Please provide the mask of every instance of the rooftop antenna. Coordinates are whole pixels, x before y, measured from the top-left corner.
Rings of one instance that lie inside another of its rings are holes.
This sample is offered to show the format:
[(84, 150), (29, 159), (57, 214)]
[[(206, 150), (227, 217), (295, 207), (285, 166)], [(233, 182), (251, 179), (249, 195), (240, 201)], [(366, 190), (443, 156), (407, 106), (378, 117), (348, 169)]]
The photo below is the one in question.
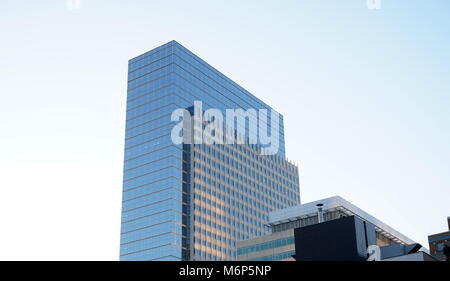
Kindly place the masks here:
[(315, 205), (318, 207), (318, 213), (317, 211), (318, 217), (318, 223), (322, 223), (324, 221), (323, 212), (323, 205), (325, 204), (320, 203)]

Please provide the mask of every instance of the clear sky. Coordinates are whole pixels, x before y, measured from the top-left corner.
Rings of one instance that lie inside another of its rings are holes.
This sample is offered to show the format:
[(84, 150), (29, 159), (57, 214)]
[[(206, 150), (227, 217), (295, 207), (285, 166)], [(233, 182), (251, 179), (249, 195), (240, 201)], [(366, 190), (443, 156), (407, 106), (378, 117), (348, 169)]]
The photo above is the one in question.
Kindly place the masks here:
[(268, 1), (206, 0), (156, 1), (82, 0), (80, 10), (68, 10), (65, 0), (32, 1), (18, 0), (2, 0), (0, 4), (0, 184), (0, 259), (117, 260), (119, 255), (121, 188), (125, 116), (127, 60), (171, 40), (176, 40), (284, 115), (288, 157), (300, 166), (302, 202), (308, 202), (338, 194), (428, 248), (426, 235), (447, 230), (446, 219), (450, 212), (450, 0), (381, 0), (382, 10), (368, 10), (365, 0), (298, 0)]

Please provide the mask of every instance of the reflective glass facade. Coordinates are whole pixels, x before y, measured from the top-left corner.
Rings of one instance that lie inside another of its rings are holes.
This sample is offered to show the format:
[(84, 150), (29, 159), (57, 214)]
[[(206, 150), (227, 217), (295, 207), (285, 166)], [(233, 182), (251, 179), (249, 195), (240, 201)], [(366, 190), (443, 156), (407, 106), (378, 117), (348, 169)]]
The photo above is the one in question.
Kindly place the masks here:
[[(194, 101), (203, 101), (203, 109), (214, 108), (222, 110), (240, 108), (272, 109), (176, 42), (172, 41), (129, 61), (123, 188), (120, 260), (213, 260), (234, 259), (236, 255), (235, 244), (237, 240), (265, 234), (269, 211), (299, 204), (298, 169), (285, 160), (284, 132), (282, 115), (279, 130), (279, 150), (277, 156), (259, 156), (254, 146), (242, 145), (176, 145), (172, 142), (171, 133), (175, 123), (171, 121), (171, 115), (176, 108), (192, 108)], [(225, 159), (229, 162), (216, 163)]]
[(269, 234), (271, 229), (266, 225), (269, 219), (269, 212), (287, 206), (293, 206), (299, 203), (299, 188), (297, 167), (278, 156), (262, 156), (250, 146), (244, 145), (194, 145), (191, 149), (192, 171), (190, 183), (191, 213), (190, 237), (189, 258), (195, 260), (236, 260), (236, 246), (238, 241)]

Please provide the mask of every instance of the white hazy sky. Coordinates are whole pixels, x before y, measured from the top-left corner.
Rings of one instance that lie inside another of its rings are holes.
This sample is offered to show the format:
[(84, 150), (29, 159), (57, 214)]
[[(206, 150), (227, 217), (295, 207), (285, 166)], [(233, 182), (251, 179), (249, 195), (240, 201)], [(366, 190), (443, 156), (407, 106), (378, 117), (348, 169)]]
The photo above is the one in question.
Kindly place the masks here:
[(341, 196), (413, 239), (427, 246), (427, 235), (446, 230), (446, 217), (450, 215), (450, 54), (450, 3), (446, 0), (382, 0), (382, 10), (367, 10), (366, 0), (254, 1), (221, 0), (157, 1), (81, 0), (81, 10), (67, 10), (65, 0), (32, 1), (18, 0), (2, 0), (0, 4), (0, 184), (0, 260), (117, 260), (119, 255), (121, 189), (125, 115), (127, 60), (173, 39), (178, 41), (284, 115), (288, 157), (300, 165), (302, 202), (307, 202), (335, 195)]

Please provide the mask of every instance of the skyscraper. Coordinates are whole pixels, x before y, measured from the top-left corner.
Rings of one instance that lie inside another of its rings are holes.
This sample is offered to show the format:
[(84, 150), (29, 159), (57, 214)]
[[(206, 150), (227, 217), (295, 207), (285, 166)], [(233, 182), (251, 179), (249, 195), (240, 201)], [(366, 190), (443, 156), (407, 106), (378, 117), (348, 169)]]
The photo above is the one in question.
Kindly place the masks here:
[[(252, 119), (252, 109), (274, 111), (270, 107), (242, 88), (175, 41), (172, 41), (129, 61), (127, 105), (120, 256), (121, 260), (234, 260), (236, 256), (236, 242), (256, 236), (267, 234), (269, 230), (266, 225), (270, 211), (300, 204), (298, 168), (285, 159), (283, 116), (279, 115), (277, 126), (273, 126), (273, 116), (266, 119), (265, 125), (272, 136), (276, 136), (277, 149), (273, 155), (264, 155), (264, 145), (248, 141), (253, 137), (260, 136), (262, 132), (251, 129), (250, 121), (244, 125), (245, 144), (177, 143), (173, 141), (173, 131), (176, 124), (173, 120), (173, 113), (182, 108), (194, 114), (196, 102), (200, 101), (203, 107), (200, 114), (213, 108), (225, 113), (229, 109), (241, 109), (249, 113), (244, 118)], [(238, 131), (232, 130), (232, 135), (237, 137)], [(193, 135), (197, 132), (194, 125), (191, 131)], [(238, 122), (232, 118), (231, 122), (234, 126)], [(258, 126), (265, 122), (258, 118)], [(201, 129), (208, 125), (201, 123)]]

